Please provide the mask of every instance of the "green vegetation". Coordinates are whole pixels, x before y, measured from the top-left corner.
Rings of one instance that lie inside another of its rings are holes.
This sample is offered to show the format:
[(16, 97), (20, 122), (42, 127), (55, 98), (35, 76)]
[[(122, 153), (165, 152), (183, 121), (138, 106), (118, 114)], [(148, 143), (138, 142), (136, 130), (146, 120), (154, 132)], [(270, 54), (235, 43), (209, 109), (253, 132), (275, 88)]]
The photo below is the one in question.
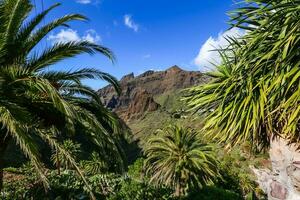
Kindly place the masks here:
[(196, 188), (200, 188), (204, 185), (212, 183), (212, 180), (217, 178), (219, 175), (217, 168), (218, 163), (214, 154), (212, 146), (201, 143), (199, 136), (195, 131), (176, 126), (170, 126), (164, 131), (162, 130), (158, 131), (157, 135), (148, 141), (145, 147), (146, 162), (147, 173), (151, 176), (150, 181), (159, 184), (167, 185), (175, 190), (175, 196), (181, 196), (186, 194), (188, 189)]
[[(65, 155), (57, 149), (52, 153), (51, 159), (56, 166), (59, 171), (60, 169), (61, 168), (68, 170), (66, 169), (71, 169), (73, 166)], [(80, 151), (80, 144), (74, 143), (70, 139), (63, 141), (62, 146), (65, 151), (76, 161), (77, 158)]]
[[(57, 27), (66, 25), (72, 20), (87, 20), (84, 16), (77, 14), (67, 15), (43, 25), (41, 23), (47, 14), (60, 5), (56, 4), (31, 19), (27, 19), (33, 7), (29, 0), (5, 0), (0, 2), (0, 81), (0, 121), (1, 125), (0, 140), (0, 191), (3, 187), (3, 172), (4, 162), (3, 158), (10, 142), (16, 143), (32, 164), (45, 188), (49, 189), (50, 184), (46, 175), (39, 149), (41, 145), (47, 145), (59, 154), (57, 158), (62, 157), (65, 164), (73, 166), (87, 186), (91, 190), (74, 159), (64, 147), (63, 143), (64, 139), (79, 132), (95, 144), (98, 148), (120, 154), (110, 130), (118, 131), (118, 122), (108, 110), (104, 109), (96, 92), (81, 82), (82, 79), (91, 78), (104, 80), (114, 85), (118, 91), (118, 84), (115, 78), (110, 75), (94, 69), (85, 68), (74, 71), (57, 71), (51, 70), (51, 66), (65, 59), (84, 53), (94, 54), (99, 53), (113, 61), (114, 57), (110, 50), (102, 46), (85, 41), (57, 43), (37, 53), (35, 48), (47, 34)], [(90, 193), (92, 199), (94, 194)]]
[(174, 90), (176, 91), (167, 92), (162, 95), (158, 95), (154, 97), (154, 100), (162, 106), (164, 110), (168, 111), (168, 113), (173, 113), (180, 110), (184, 110), (185, 108), (180, 100), (180, 99), (183, 95), (183, 92), (180, 90), (178, 91)]
[(243, 38), (228, 38), (231, 44), (228, 48), (219, 50), (223, 60), (222, 64), (216, 67), (216, 71), (207, 74), (213, 77), (211, 83), (196, 87), (190, 90), (190, 95), (188, 99), (190, 106), (207, 116), (204, 131), (209, 135), (217, 136), (220, 141), (233, 144), (248, 141), (256, 148), (261, 149), (269, 146), (272, 137), (283, 137), (291, 143), (299, 140), (299, 121), (300, 117), (299, 100), (299, 69), (298, 48), (300, 44), (298, 33), (299, 27), (298, 21), (299, 13), (298, 1), (284, 0), (285, 1), (273, 0), (251, 0), (248, 7), (243, 7), (231, 13), (233, 27), (238, 27), (247, 31)]
[[(252, 149), (257, 151), (270, 150), (274, 164), (272, 173), (277, 174), (259, 182), (268, 193), (270, 199), (277, 195), (270, 185), (277, 181), (279, 186), (287, 191), (284, 195), (293, 195), (300, 197), (292, 190), (297, 190), (295, 179), (299, 176), (285, 172), (297, 160), (299, 143), (300, 113), (299, 100), (300, 94), (299, 79), (300, 75), (299, 66), (299, 54), (298, 50), (300, 45), (299, 28), (299, 1), (287, 0), (251, 0), (240, 8), (231, 13), (231, 25), (245, 30), (245, 36), (238, 38), (227, 38), (230, 44), (227, 48), (218, 50), (223, 60), (221, 65), (217, 66), (215, 71), (208, 73), (213, 79), (210, 83), (192, 88), (186, 99), (191, 107), (195, 111), (205, 116), (205, 124), (202, 130), (207, 135), (220, 142), (234, 146), (248, 141)], [(288, 154), (293, 154), (293, 161), (285, 159), (286, 155), (279, 158), (284, 148), (290, 149)], [(294, 179), (289, 183), (285, 183), (289, 179)], [(291, 143), (297, 148), (291, 148)]]
[[(18, 181), (12, 180), (5, 185), (3, 192), (5, 195), (2, 199), (8, 200), (15, 199), (90, 199), (89, 195), (89, 191), (84, 182), (79, 178), (73, 170), (64, 170), (59, 174), (53, 170), (48, 172), (47, 177), (51, 188), (46, 194), (43, 188), (43, 185), (37, 182), (38, 176), (32, 169), (32, 165), (25, 165), (12, 173), (18, 173)], [(171, 198), (171, 191), (168, 189), (163, 187), (150, 185), (145, 182), (135, 180), (125, 175), (120, 175), (108, 173), (103, 174), (91, 174), (85, 177), (92, 190), (97, 200), (98, 199), (129, 199), (127, 200), (136, 199), (164, 199)], [(7, 168), (7, 173), (12, 170)], [(167, 198), (163, 198), (164, 195)]]
[(82, 161), (82, 166), (88, 174), (97, 174), (107, 172), (109, 171), (107, 163), (103, 160), (97, 152), (93, 152), (91, 155), (91, 156), (90, 160)]
[(140, 146), (143, 147), (146, 142), (154, 135), (157, 130), (168, 126), (171, 124), (177, 124), (186, 127), (192, 128), (196, 130), (200, 130), (202, 126), (203, 118), (200, 116), (194, 116), (187, 112), (188, 108), (182, 103), (181, 98), (187, 92), (180, 91), (176, 91), (160, 95), (158, 95), (154, 98), (157, 103), (163, 106), (159, 110), (152, 112), (145, 113), (145, 115), (140, 119), (135, 119), (130, 121), (129, 126), (133, 133), (135, 138), (139, 141)]
[[(264, 195), (255, 182), (255, 178), (249, 167), (269, 167), (269, 163), (263, 150), (267, 150), (273, 138), (280, 137), (292, 143), (299, 140), (299, 79), (300, 75), (298, 46), (300, 42), (298, 34), (300, 27), (298, 1), (286, 0), (274, 0), (270, 1), (256, 0), (246, 1), (247, 5), (232, 12), (232, 26), (244, 29), (246, 34), (240, 38), (227, 38), (230, 44), (227, 48), (218, 50), (223, 60), (221, 65), (217, 66), (215, 71), (208, 73), (212, 78), (210, 83), (188, 89), (188, 93), (179, 91), (154, 97), (163, 107), (158, 111), (146, 113), (143, 118), (131, 122), (130, 127), (135, 135), (128, 135), (128, 128), (112, 113), (103, 106), (99, 97), (95, 91), (82, 83), (83, 79), (101, 79), (113, 85), (119, 91), (118, 83), (115, 78), (108, 74), (94, 69), (85, 68), (74, 71), (55, 71), (50, 68), (60, 61), (84, 53), (92, 54), (99, 53), (114, 62), (113, 53), (106, 47), (85, 41), (57, 43), (39, 53), (34, 52), (42, 39), (55, 28), (66, 25), (73, 20), (87, 20), (84, 16), (77, 14), (66, 15), (44, 25), (40, 24), (48, 14), (60, 4), (56, 4), (28, 20), (33, 7), (29, 0), (2, 0), (0, 4), (0, 190), (0, 198), (5, 200), (18, 199), (56, 199), (158, 200), (181, 200), (209, 199), (222, 200), (265, 199)], [(19, 149), (26, 157), (21, 166), (6, 161), (5, 157), (11, 152), (17, 154)], [(184, 93), (188, 107), (179, 101)], [(195, 116), (187, 112), (188, 108), (195, 111)], [(136, 141), (140, 147), (139, 152), (134, 145)]]

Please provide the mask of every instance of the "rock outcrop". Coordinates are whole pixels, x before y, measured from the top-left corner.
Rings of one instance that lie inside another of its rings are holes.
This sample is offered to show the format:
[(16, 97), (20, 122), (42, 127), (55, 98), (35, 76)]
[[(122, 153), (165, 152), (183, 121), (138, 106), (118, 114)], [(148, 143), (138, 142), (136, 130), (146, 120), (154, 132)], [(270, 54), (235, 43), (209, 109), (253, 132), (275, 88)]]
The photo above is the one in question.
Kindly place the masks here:
[(257, 181), (261, 187), (268, 196), (268, 200), (300, 200), (300, 153), (298, 148), (294, 145), (288, 145), (284, 139), (279, 138), (271, 141), (271, 146), (269, 151), (270, 155), (270, 159), (272, 163), (272, 169), (258, 169), (252, 168), (257, 177)]
[(145, 112), (149, 112), (157, 110), (160, 106), (157, 102), (154, 101), (154, 96), (181, 89), (193, 86), (193, 85), (205, 82), (208, 80), (208, 77), (197, 71), (186, 71), (177, 66), (174, 66), (164, 71), (156, 71), (150, 70), (143, 73), (135, 77), (133, 73), (126, 75), (120, 80), (121, 90), (122, 91), (120, 96), (117, 95), (111, 85), (105, 87), (99, 90), (98, 93), (102, 99), (105, 105), (117, 113), (123, 120), (127, 121), (131, 119), (136, 118), (142, 117)]

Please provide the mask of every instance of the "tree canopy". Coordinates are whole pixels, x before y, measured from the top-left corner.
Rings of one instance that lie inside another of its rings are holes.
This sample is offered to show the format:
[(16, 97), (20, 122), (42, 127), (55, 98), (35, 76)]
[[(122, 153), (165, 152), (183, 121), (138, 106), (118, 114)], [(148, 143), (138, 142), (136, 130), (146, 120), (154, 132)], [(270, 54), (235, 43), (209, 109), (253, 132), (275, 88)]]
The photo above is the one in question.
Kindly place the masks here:
[(146, 162), (147, 173), (151, 176), (150, 181), (156, 183), (169, 186), (175, 189), (175, 194), (178, 196), (184, 195), (188, 189), (195, 188), (200, 188), (204, 185), (211, 183), (213, 179), (219, 176), (217, 168), (217, 161), (211, 145), (202, 143), (197, 132), (190, 129), (184, 129), (183, 127), (175, 126), (170, 126), (163, 130), (159, 130), (156, 136), (155, 136), (149, 140), (145, 148)]
[(299, 142), (299, 129), (300, 109), (299, 105), (300, 91), (299, 83), (300, 71), (299, 52), (300, 40), (299, 33), (300, 1), (294, 0), (250, 0), (243, 3), (241, 7), (230, 13), (232, 27), (237, 27), (245, 31), (245, 35), (239, 38), (227, 38), (230, 44), (228, 47), (219, 50), (223, 62), (213, 72), (207, 73), (213, 78), (210, 83), (192, 88), (187, 99), (192, 109), (205, 115), (206, 121), (204, 129), (207, 134), (225, 143), (236, 144), (245, 141), (251, 141), (252, 146), (261, 149), (269, 146), (270, 140), (276, 137), (282, 137), (290, 143)]
[(68, 163), (73, 165), (80, 175), (84, 178), (71, 155), (64, 149), (61, 140), (67, 136), (74, 134), (79, 130), (96, 145), (101, 148), (117, 153), (117, 159), (121, 159), (120, 150), (114, 139), (113, 135), (119, 131), (120, 125), (117, 118), (101, 104), (100, 98), (92, 88), (82, 83), (82, 79), (98, 79), (106, 81), (114, 86), (119, 91), (118, 82), (114, 77), (95, 68), (83, 68), (72, 71), (53, 71), (52, 66), (61, 61), (86, 52), (91, 55), (98, 53), (113, 61), (116, 59), (110, 49), (88, 41), (78, 41), (60, 42), (44, 47), (39, 45), (52, 30), (59, 27), (69, 27), (68, 23), (75, 20), (83, 21), (88, 18), (78, 14), (69, 14), (44, 24), (44, 18), (54, 9), (61, 4), (56, 4), (30, 18), (33, 6), (29, 0), (2, 0), (0, 4), (0, 123), (1, 127), (0, 132), (1, 153), (0, 168), (3, 169), (3, 162), (2, 158), (9, 141), (13, 140), (30, 160), (42, 179), (46, 188), (48, 187), (47, 180), (43, 172), (38, 142), (42, 140), (46, 144), (64, 156)]

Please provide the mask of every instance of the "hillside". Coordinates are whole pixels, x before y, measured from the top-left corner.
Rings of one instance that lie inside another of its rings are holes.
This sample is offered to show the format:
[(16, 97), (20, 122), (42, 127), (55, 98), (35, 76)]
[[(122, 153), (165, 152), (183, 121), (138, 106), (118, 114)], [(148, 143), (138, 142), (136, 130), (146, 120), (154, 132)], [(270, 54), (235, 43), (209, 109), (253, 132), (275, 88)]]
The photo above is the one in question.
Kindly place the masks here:
[(193, 124), (193, 126), (198, 126), (202, 123), (198, 119), (197, 123), (184, 123), (187, 121), (195, 120), (191, 116), (185, 115), (185, 109), (180, 99), (182, 95), (182, 90), (197, 84), (208, 82), (208, 77), (200, 72), (196, 71), (186, 71), (177, 66), (173, 66), (164, 71), (147, 71), (137, 76), (132, 73), (125, 76), (120, 80), (121, 89), (122, 91), (120, 97), (115, 93), (113, 87), (109, 85), (99, 90), (98, 93), (106, 106), (118, 114), (127, 124), (131, 129), (136, 139), (143, 140), (157, 129), (165, 127), (165, 125), (176, 122), (176, 123)]

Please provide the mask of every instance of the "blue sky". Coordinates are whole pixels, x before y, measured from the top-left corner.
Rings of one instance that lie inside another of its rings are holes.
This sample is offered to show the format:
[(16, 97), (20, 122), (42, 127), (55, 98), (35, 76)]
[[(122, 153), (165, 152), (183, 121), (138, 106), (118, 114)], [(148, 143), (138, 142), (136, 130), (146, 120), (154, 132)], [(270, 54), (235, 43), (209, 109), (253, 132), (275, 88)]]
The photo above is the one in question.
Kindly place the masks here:
[[(227, 12), (235, 8), (232, 0), (130, 0), (67, 0), (63, 1), (49, 0), (44, 2), (45, 8), (56, 2), (62, 3), (62, 5), (49, 15), (48, 20), (70, 13), (79, 13), (88, 17), (91, 20), (87, 22), (77, 22), (71, 23), (71, 29), (62, 28), (57, 29), (44, 41), (45, 45), (50, 45), (55, 41), (85, 39), (93, 41), (101, 44), (112, 49), (117, 58), (117, 63), (113, 65), (105, 58), (100, 55), (91, 56), (87, 55), (83, 55), (57, 64), (54, 68), (63, 70), (76, 69), (82, 67), (93, 67), (109, 73), (119, 78), (131, 72), (138, 74), (150, 69), (157, 70), (163, 70), (173, 65), (178, 65), (187, 70), (205, 70), (209, 63), (205, 60), (218, 60), (215, 54), (207, 52), (213, 46), (225, 45), (222, 36), (227, 35), (238, 34), (239, 30), (230, 31), (224, 33), (228, 28), (227, 22), (228, 20)], [(101, 87), (104, 83), (100, 81), (89, 81), (86, 83), (96, 89)], [(41, 0), (35, 0), (37, 7), (34, 12), (39, 12), (42, 8)]]

